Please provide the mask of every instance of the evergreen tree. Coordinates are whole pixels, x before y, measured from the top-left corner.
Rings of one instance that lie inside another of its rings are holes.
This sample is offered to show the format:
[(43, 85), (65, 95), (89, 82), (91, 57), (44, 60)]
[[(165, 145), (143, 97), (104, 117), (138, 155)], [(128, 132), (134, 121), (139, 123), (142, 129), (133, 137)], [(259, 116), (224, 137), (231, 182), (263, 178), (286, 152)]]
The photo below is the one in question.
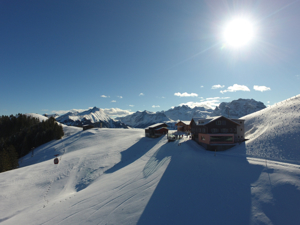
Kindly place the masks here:
[(18, 167), (18, 157), (22, 157), (29, 153), (32, 149), (41, 145), (54, 139), (60, 139), (64, 134), (62, 126), (57, 124), (56, 119), (52, 117), (45, 121), (41, 122), (36, 118), (26, 116), (26, 115), (19, 114), (15, 116), (0, 116), (0, 173), (8, 170), (13, 169)]

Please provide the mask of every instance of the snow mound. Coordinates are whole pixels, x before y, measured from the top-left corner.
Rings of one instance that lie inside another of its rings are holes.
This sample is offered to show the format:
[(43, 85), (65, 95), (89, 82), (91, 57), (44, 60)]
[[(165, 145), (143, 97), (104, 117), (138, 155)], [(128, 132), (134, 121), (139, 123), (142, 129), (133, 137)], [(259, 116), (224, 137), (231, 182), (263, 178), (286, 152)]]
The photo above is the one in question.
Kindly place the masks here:
[(249, 155), (262, 158), (267, 158), (279, 160), (295, 161), (300, 162), (300, 95), (296, 96), (264, 109), (241, 118), (245, 120), (245, 136), (248, 141), (246, 141), (246, 154)]

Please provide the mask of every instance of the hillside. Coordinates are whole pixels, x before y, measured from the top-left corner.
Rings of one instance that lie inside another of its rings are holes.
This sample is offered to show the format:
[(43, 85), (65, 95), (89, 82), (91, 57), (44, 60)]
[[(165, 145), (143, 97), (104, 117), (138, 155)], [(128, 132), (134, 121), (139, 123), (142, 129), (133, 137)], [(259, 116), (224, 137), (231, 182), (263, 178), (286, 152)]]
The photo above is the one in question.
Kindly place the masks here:
[(300, 162), (300, 95), (296, 96), (257, 112), (253, 113), (242, 118), (246, 120), (245, 122), (246, 138), (250, 140), (246, 142), (247, 155), (282, 160), (291, 160)]
[[(248, 141), (226, 151), (216, 153), (207, 151), (190, 139), (185, 138), (168, 144), (165, 136), (157, 139), (144, 138), (144, 129), (94, 129), (83, 131), (79, 128), (63, 125), (65, 136), (60, 140), (52, 141), (35, 149), (35, 155), (29, 154), (20, 160), (21, 168), (0, 174), (0, 225), (17, 224), (133, 224), (143, 225), (152, 224), (222, 224), (226, 225), (255, 224), (281, 224), (298, 225), (300, 220), (300, 180), (299, 133), (300, 95), (245, 117)], [(59, 165), (53, 165), (54, 154), (59, 154)]]
[[(95, 129), (83, 131), (79, 128), (64, 126), (65, 135), (63, 139), (50, 142), (37, 148), (33, 157), (29, 154), (20, 160), (21, 168), (0, 174), (0, 225), (17, 224), (101, 224), (216, 224), (234, 225), (247, 224), (282, 224), (297, 225), (300, 220), (300, 168), (298, 158), (298, 141), (290, 141), (281, 146), (272, 135), (275, 131), (282, 135), (289, 134), (291, 139), (297, 139), (299, 132), (299, 126), (296, 122), (299, 117), (299, 96), (261, 111), (247, 116), (246, 127), (253, 127), (246, 133), (250, 140), (227, 151), (214, 153), (207, 151), (190, 139), (184, 138), (178, 142), (168, 143), (166, 137), (156, 139), (144, 138), (144, 129)], [(279, 160), (278, 154), (270, 154), (274, 147), (280, 148), (283, 161)], [(59, 165), (53, 165), (54, 154), (59, 154)], [(270, 159), (275, 156), (276, 162)], [(270, 125), (272, 117), (274, 125)], [(292, 120), (296, 126), (291, 125)], [(267, 161), (264, 156), (269, 156)]]

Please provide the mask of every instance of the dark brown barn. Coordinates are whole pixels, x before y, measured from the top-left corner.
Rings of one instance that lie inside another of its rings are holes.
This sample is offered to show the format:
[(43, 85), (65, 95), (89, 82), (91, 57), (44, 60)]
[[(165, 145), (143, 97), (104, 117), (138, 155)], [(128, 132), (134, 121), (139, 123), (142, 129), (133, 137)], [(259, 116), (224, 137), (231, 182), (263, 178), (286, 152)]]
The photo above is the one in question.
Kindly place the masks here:
[(147, 137), (151, 137), (153, 138), (161, 136), (167, 134), (168, 132), (167, 124), (163, 123), (157, 123), (159, 124), (155, 124), (150, 126), (146, 128), (145, 129), (145, 136)]

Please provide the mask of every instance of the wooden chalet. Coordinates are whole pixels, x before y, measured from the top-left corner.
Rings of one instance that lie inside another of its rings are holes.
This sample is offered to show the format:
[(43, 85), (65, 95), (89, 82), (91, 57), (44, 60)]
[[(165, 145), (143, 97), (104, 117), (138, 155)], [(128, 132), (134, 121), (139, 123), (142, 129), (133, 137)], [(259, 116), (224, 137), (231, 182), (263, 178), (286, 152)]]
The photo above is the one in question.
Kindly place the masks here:
[(180, 132), (180, 131), (183, 132), (189, 133), (191, 131), (191, 127), (190, 125), (191, 121), (180, 121), (175, 124), (177, 127), (177, 131)]
[(217, 116), (219, 117), (205, 118), (193, 118), (191, 122), (191, 127), (192, 139), (196, 141), (206, 149), (209, 150), (224, 150), (235, 146), (235, 143), (244, 141), (244, 132), (245, 134), (244, 125), (244, 120), (240, 119), (230, 119), (223, 116)]
[(163, 123), (159, 123), (152, 125), (146, 128), (145, 129), (145, 136), (148, 137), (153, 137), (151, 138), (159, 137), (163, 135), (168, 134), (168, 128), (167, 124)]

